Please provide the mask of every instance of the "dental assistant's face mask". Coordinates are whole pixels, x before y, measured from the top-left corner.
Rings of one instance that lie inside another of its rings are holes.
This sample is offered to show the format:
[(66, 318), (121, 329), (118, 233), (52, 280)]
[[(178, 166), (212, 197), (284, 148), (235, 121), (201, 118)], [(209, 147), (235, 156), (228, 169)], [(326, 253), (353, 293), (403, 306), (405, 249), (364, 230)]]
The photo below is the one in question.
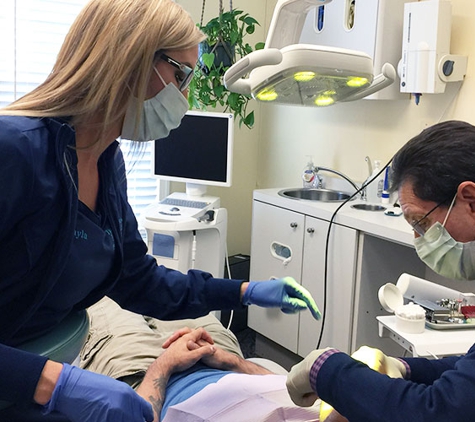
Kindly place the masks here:
[(475, 241), (465, 243), (456, 241), (448, 232), (445, 227), (446, 222), (455, 202), (455, 196), (449, 208), (443, 223), (437, 222), (433, 225), (421, 236), (414, 240), (415, 249), (420, 259), (435, 272), (447, 278), (462, 280), (475, 280)]
[(184, 96), (176, 86), (172, 83), (166, 84), (159, 72), (158, 72), (154, 66), (154, 70), (164, 85), (164, 88), (152, 98), (144, 101), (142, 115), (136, 129), (136, 115), (138, 108), (138, 101), (135, 97), (130, 102), (124, 120), (121, 134), (121, 138), (131, 140), (142, 142), (159, 139), (167, 137), (170, 131), (178, 127), (188, 108), (188, 103)]

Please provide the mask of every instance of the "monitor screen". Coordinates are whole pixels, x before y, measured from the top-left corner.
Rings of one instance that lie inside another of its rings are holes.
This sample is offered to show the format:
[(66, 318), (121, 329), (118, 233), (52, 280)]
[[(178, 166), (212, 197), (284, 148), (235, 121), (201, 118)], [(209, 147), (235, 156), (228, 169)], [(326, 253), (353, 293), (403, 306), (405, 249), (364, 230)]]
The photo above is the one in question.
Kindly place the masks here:
[(201, 185), (224, 186), (231, 186), (233, 142), (233, 125), (234, 119), (232, 113), (225, 113), (194, 111), (188, 111), (184, 117), (179, 127), (171, 131), (168, 137), (154, 141), (153, 174), (163, 180), (183, 182)]

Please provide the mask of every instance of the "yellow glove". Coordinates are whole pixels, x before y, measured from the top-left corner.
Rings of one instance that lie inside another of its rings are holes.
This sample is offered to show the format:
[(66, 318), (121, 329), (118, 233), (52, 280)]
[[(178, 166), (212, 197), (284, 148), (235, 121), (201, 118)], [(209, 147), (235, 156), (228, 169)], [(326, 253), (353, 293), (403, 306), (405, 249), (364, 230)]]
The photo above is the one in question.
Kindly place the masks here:
[(375, 370), (380, 373), (385, 374), (392, 378), (404, 378), (406, 374), (406, 366), (398, 359), (387, 356), (380, 350), (366, 346), (363, 346), (352, 354), (352, 358), (360, 361), (368, 365), (370, 368)]
[[(364, 363), (374, 370), (380, 373), (385, 374), (392, 378), (404, 378), (406, 374), (406, 367), (400, 360), (395, 358), (386, 356), (383, 352), (378, 349), (367, 347), (369, 346), (363, 346), (352, 354), (352, 358), (353, 358)], [(324, 422), (325, 420), (334, 410), (332, 406), (322, 401), (320, 409), (320, 422)]]

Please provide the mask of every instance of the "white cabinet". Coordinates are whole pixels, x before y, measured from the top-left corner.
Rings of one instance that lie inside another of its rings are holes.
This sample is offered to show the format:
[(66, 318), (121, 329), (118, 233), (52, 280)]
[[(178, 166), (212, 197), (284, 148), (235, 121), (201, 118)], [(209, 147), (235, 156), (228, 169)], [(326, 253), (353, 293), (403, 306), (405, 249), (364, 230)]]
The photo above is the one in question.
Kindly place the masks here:
[[(329, 222), (297, 212), (255, 200), (253, 204), (253, 215), (251, 249), (251, 280), (265, 280), (275, 277), (292, 276), (309, 290), (323, 313), (326, 304), (323, 335), (321, 340), (320, 347), (332, 346), (344, 351), (350, 352), (352, 325), (352, 314), (357, 244), (357, 234), (356, 230), (336, 224), (332, 225), (328, 250), (327, 282), (324, 284), (326, 246)], [(316, 347), (320, 336), (323, 320), (316, 322), (308, 311), (293, 315), (287, 315), (276, 309), (267, 309), (250, 306), (248, 324), (254, 330), (300, 356), (305, 356)]]
[[(271, 278), (279, 278), (290, 275), (297, 280), (301, 280), (303, 248), (304, 225), (305, 218), (302, 214), (254, 201), (253, 206), (253, 217), (251, 243), (251, 259), (250, 280), (267, 280)], [(288, 315), (283, 313), (278, 309), (260, 308), (252, 305), (248, 312), (248, 325), (257, 332), (276, 342), (292, 352), (297, 353), (299, 315)], [(291, 256), (278, 258), (276, 251), (271, 249), (279, 245), (289, 248)]]
[[(357, 230), (336, 224), (331, 227), (328, 250), (327, 282), (324, 286), (325, 254), (329, 222), (315, 218), (307, 216), (302, 267), (302, 285), (309, 290), (323, 314), (326, 301), (326, 306), (323, 335), (318, 347), (335, 347), (342, 351), (350, 352), (353, 308), (354, 285), (356, 266), (357, 244)], [(320, 335), (323, 320), (316, 321), (308, 311), (300, 314), (298, 354), (304, 356), (316, 348)]]

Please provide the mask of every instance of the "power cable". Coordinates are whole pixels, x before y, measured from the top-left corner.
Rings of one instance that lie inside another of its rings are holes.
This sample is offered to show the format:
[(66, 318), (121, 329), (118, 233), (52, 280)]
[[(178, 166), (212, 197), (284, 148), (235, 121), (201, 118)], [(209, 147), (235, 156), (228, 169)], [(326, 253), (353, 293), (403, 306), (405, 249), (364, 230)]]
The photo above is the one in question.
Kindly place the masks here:
[(352, 195), (339, 205), (333, 213), (330, 219), (329, 224), (327, 231), (325, 247), (324, 266), (324, 279), (323, 277), (324, 287), (323, 308), (320, 332), (318, 341), (317, 342), (316, 349), (320, 348), (324, 332), (325, 325), (327, 312), (328, 282), (328, 267), (329, 245), (331, 230), (336, 216), (340, 209), (364, 190), (371, 183), (380, 176), (391, 163), (393, 159), (393, 156), (383, 168), (371, 178), (368, 178), (362, 185), (359, 189), (355, 191)]

